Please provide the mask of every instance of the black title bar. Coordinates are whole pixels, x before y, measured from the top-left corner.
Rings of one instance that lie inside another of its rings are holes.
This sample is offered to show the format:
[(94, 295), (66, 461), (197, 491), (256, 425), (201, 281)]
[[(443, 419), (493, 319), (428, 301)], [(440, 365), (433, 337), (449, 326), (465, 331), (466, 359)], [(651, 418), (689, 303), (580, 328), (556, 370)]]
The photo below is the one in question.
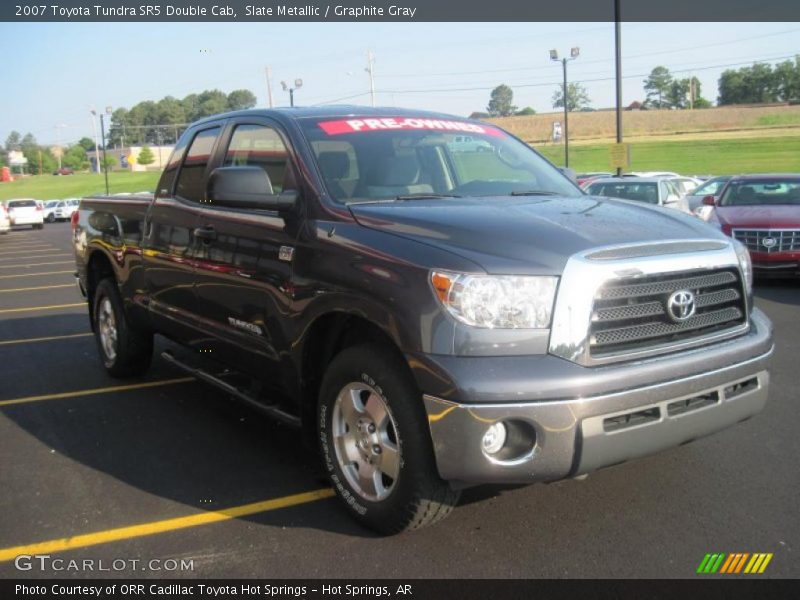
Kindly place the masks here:
[[(45, 0), (35, 1), (3, 0), (0, 4), (0, 21), (13, 22), (202, 22), (471, 22), (550, 22), (557, 21), (614, 21), (614, 0), (369, 0), (363, 1), (343, 0), (336, 2), (313, 0), (293, 2), (247, 0), (191, 1), (174, 0), (167, 2), (140, 0)], [(800, 0), (620, 0), (622, 20), (632, 22), (684, 21), (689, 22), (723, 21), (734, 22), (800, 21)]]

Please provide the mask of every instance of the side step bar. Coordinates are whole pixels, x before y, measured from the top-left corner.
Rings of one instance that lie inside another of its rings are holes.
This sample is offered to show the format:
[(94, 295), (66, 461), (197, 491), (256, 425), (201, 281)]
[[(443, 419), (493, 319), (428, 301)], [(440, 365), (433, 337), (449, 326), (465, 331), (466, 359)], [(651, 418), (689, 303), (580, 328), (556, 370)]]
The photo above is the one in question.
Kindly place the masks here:
[(248, 395), (232, 385), (213, 375), (201, 369), (193, 367), (179, 360), (170, 351), (164, 351), (161, 355), (163, 359), (199, 380), (212, 385), (236, 398), (236, 399), (274, 419), (293, 427), (300, 427), (301, 423), (300, 419), (273, 406), (267, 405)]

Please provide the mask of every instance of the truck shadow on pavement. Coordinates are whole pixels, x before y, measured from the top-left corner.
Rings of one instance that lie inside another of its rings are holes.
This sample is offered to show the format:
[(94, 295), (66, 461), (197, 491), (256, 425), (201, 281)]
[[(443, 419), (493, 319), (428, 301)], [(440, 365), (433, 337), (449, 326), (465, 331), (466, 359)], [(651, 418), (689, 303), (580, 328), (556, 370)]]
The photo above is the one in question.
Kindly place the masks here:
[(756, 298), (789, 305), (800, 306), (800, 277), (793, 279), (757, 279), (754, 286), (754, 294)]

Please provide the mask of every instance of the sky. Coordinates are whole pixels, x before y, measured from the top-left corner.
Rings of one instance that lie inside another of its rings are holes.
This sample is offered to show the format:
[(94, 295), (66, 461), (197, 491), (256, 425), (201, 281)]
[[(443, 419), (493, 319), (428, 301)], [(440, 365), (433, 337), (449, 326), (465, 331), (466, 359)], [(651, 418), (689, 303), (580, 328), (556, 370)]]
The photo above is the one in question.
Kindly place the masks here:
[[(366, 51), (374, 52), (376, 104), (434, 110), (463, 116), (485, 109), (491, 89), (502, 83), (512, 86), (516, 106), (531, 106), (538, 112), (552, 112), (552, 96), (562, 78), (561, 65), (549, 61), (550, 48), (565, 56), (574, 45), (580, 48), (580, 58), (569, 63), (569, 81), (582, 81), (595, 109), (614, 106), (614, 23), (324, 23), (7, 23), (0, 24), (0, 56), (4, 56), (0, 105), (0, 144), (12, 130), (33, 133), (41, 144), (70, 143), (92, 134), (90, 108), (123, 107), (169, 95), (179, 98), (206, 89), (249, 89), (257, 95), (259, 108), (267, 105), (265, 67), (271, 66), (275, 106), (288, 105), (288, 94), (281, 90), (280, 81), (302, 78), (304, 86), (295, 93), (296, 104), (370, 103)], [(716, 81), (724, 68), (737, 68), (756, 61), (775, 62), (800, 52), (800, 22), (777, 23), (622, 23), (623, 105), (643, 98), (642, 81), (654, 66), (664, 65), (678, 77), (698, 76), (704, 97), (714, 101), (717, 95)]]

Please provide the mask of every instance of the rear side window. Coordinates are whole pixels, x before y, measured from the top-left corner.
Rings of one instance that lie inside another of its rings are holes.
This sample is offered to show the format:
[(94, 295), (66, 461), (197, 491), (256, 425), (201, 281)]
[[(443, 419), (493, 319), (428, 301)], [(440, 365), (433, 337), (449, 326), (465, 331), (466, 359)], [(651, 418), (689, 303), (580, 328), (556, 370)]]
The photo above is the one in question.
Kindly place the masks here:
[(253, 166), (262, 168), (269, 177), (274, 193), (280, 193), (284, 188), (288, 163), (288, 153), (287, 149), (278, 133), (272, 128), (260, 125), (238, 125), (234, 131), (225, 158), (225, 166)]
[(175, 195), (199, 203), (205, 196), (204, 174), (213, 150), (214, 143), (220, 131), (220, 127), (215, 127), (198, 132), (193, 139), (179, 173), (176, 186)]
[(37, 203), (33, 200), (21, 200), (19, 201), (12, 201), (8, 202), (8, 208), (22, 208), (35, 207)]

